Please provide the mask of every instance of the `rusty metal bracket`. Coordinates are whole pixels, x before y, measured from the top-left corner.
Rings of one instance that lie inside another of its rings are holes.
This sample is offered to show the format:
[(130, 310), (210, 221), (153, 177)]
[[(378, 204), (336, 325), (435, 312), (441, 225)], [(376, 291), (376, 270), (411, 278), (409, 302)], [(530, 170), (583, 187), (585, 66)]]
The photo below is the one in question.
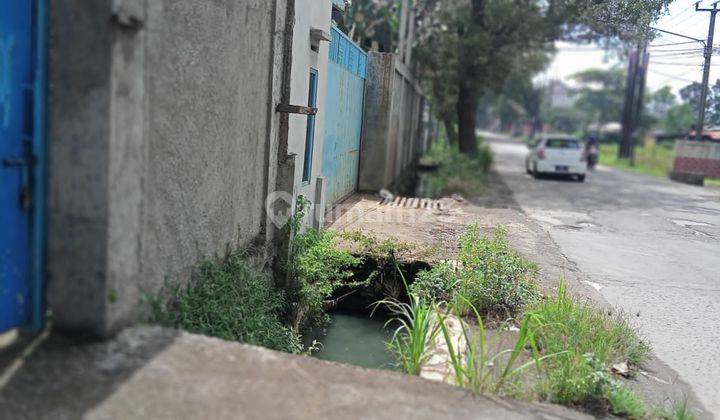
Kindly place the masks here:
[(285, 113), (307, 115), (316, 115), (319, 108), (312, 107), (295, 105), (283, 104), (278, 104), (276, 107), (276, 112)]

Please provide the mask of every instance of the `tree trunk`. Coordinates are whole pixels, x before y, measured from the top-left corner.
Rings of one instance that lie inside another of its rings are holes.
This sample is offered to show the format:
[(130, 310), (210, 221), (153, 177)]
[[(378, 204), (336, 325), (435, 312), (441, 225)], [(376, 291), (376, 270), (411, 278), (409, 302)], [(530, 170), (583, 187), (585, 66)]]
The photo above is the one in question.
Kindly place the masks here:
[(443, 118), (443, 122), (446, 134), (449, 144), (454, 147), (457, 143), (457, 133), (455, 129), (455, 125), (451, 118)]
[(461, 82), (459, 87), (457, 107), (458, 125), (458, 131), (459, 149), (462, 154), (474, 155), (478, 152), (476, 132), (476, 125), (477, 109), (479, 101), (479, 96), (476, 89)]

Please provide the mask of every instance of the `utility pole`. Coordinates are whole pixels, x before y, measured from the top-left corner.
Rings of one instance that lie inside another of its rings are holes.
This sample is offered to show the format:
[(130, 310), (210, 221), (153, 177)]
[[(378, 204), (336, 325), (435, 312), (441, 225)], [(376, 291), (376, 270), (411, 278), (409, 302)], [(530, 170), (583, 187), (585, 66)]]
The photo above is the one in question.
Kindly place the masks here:
[(649, 53), (647, 49), (647, 45), (646, 44), (638, 55), (636, 79), (637, 89), (636, 105), (632, 120), (632, 133), (629, 145), (629, 156), (631, 165), (635, 165), (635, 141), (637, 130), (641, 122), (646, 84), (649, 61)]
[(701, 9), (698, 1), (695, 5), (696, 12), (711, 12), (710, 24), (707, 41), (705, 47), (705, 55), (701, 96), (699, 110), (698, 123), (696, 127), (696, 139), (701, 141), (704, 128), (704, 122), (706, 107), (708, 89), (714, 37), (716, 15), (720, 10), (717, 6), (720, 1), (717, 1), (712, 4), (712, 9)]
[(639, 121), (642, 113), (643, 99), (645, 88), (649, 58), (646, 45), (637, 48), (630, 52), (625, 91), (625, 96), (621, 122), (622, 128), (619, 148), (618, 153), (618, 158), (628, 159), (634, 164), (634, 136), (639, 125)]
[(639, 57), (639, 50), (635, 48), (629, 55), (629, 61), (626, 82), (624, 104), (621, 123), (622, 127), (621, 135), (618, 153), (618, 158), (630, 158), (630, 148), (632, 133), (632, 116), (634, 111), (635, 87), (635, 83), (637, 78), (637, 74)]

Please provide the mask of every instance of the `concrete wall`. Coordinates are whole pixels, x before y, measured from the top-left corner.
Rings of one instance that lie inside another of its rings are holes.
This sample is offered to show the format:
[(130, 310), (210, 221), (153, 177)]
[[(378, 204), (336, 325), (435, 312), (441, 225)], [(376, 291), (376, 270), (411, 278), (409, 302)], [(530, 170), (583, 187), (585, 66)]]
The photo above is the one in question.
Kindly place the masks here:
[(157, 290), (166, 279), (186, 280), (193, 266), (202, 258), (267, 239), (264, 202), (270, 184), (274, 186), (280, 121), (273, 107), (280, 101), (287, 0), (125, 0), (86, 2), (75, 0), (55, 0), (51, 7), (50, 114), (50, 185), (48, 279), (49, 299), (58, 326), (107, 335), (136, 318), (142, 292)]
[(319, 43), (319, 48), (317, 52), (312, 50), (310, 32), (313, 28), (322, 30), (329, 35), (330, 31), (332, 4), (330, 0), (295, 0), (295, 17), (292, 52), (291, 87), (290, 102), (294, 105), (307, 105), (308, 101), (310, 70), (315, 68), (318, 72), (317, 106), (318, 112), (315, 118), (315, 126), (313, 160), (310, 182), (302, 183), (302, 177), (305, 149), (307, 122), (308, 117), (299, 115), (289, 115), (288, 152), (296, 154), (295, 167), (296, 192), (295, 196), (302, 195), (320, 208), (324, 207), (324, 203), (318, 203), (319, 191), (316, 191), (318, 177), (322, 175), (323, 136), (326, 112), (325, 108), (327, 93), (329, 42), (323, 41)]
[(417, 158), (424, 152), (424, 148), (428, 143), (423, 141), (422, 130), (424, 126), (423, 115), (424, 99), (408, 68), (401, 62), (396, 54), (370, 52), (368, 58), (368, 75), (366, 81), (366, 98), (363, 137), (361, 144), (359, 186), (360, 191), (377, 191), (383, 188), (401, 190), (411, 173)]
[(720, 143), (704, 141), (682, 140), (675, 141), (674, 153), (673, 172), (694, 174), (701, 175), (708, 178), (720, 178)]

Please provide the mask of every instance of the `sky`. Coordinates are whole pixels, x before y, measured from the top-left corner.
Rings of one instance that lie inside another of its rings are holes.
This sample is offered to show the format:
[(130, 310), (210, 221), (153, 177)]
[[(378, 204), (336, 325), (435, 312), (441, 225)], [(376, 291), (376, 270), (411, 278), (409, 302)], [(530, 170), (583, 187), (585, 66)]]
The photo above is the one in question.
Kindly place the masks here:
[[(667, 34), (663, 34), (650, 43), (650, 64), (648, 70), (647, 87), (652, 91), (657, 90), (666, 85), (671, 87), (676, 93), (683, 87), (695, 81), (700, 82), (702, 78), (702, 44), (683, 38)], [(564, 43), (555, 43), (558, 51), (553, 62), (545, 72), (538, 77), (538, 81), (553, 79), (567, 80), (570, 75), (589, 68), (607, 68), (615, 65), (628, 66), (614, 58), (608, 58), (603, 50), (593, 46)], [(661, 29), (682, 34), (694, 38), (707, 39), (710, 17), (710, 12), (695, 12), (693, 0), (676, 0), (669, 6), (669, 13), (660, 18), (655, 27)], [(716, 26), (715, 52), (710, 77), (711, 83), (720, 77), (720, 18)], [(701, 7), (712, 8), (712, 1), (706, 0), (701, 2)]]

